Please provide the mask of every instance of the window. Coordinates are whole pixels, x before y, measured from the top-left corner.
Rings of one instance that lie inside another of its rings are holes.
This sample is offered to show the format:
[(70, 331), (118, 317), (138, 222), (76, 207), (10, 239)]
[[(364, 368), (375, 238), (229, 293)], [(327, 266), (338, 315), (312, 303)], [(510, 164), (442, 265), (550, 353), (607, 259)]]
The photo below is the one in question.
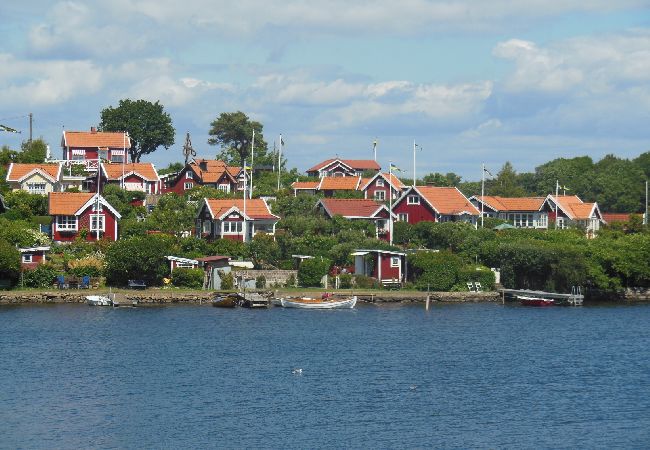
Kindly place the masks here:
[(223, 229), (223, 233), (226, 234), (238, 234), (242, 233), (243, 227), (243, 222), (235, 221), (227, 221), (222, 223)]
[(28, 191), (33, 194), (45, 194), (46, 192), (46, 184), (44, 183), (27, 183)]
[(538, 227), (547, 228), (548, 218), (547, 214), (541, 214), (540, 216), (539, 214), (537, 225), (538, 223)]
[(84, 161), (85, 159), (85, 150), (81, 149), (72, 149), (72, 160), (77, 161)]
[(217, 186), (219, 190), (226, 192), (230, 192), (230, 185), (228, 184), (221, 184)]
[(103, 215), (102, 215), (95, 214), (91, 215), (91, 220), (90, 231), (93, 232), (99, 231), (101, 232), (105, 231), (105, 216)]
[(557, 228), (562, 229), (566, 228), (567, 227), (566, 222), (564, 217), (558, 217), (557, 220)]
[(420, 203), (420, 197), (417, 195), (409, 195), (407, 198), (407, 204), (410, 205), (419, 205)]
[(384, 180), (380, 178), (379, 177), (376, 181), (376, 186), (379, 187), (384, 187), (385, 183), (384, 185)]
[(31, 254), (23, 254), (22, 257), (22, 263), (32, 263), (33, 261), (33, 255)]
[(400, 265), (400, 257), (396, 256), (392, 256), (394, 257), (391, 257), (391, 262), (390, 266), (393, 267), (399, 267)]
[(408, 222), (408, 214), (406, 213), (401, 213), (399, 214), (398, 215), (398, 220), (401, 222)]
[(77, 231), (77, 218), (74, 216), (57, 216), (57, 223), (56, 221), (57, 230), (62, 231)]
[(190, 170), (189, 169), (186, 173), (186, 179), (193, 179), (193, 172)]
[(113, 163), (123, 163), (124, 161), (124, 156), (121, 154), (117, 154), (113, 153), (112, 152), (110, 161)]
[(207, 221), (203, 221), (202, 226), (202, 233), (205, 234), (210, 234), (211, 232), (211, 226), (212, 222), (208, 220)]
[(103, 204), (101, 203), (97, 204), (97, 202), (94, 202), (92, 206), (92, 212), (103, 212)]
[(376, 191), (374, 192), (374, 196), (375, 200), (382, 201), (384, 201), (386, 196), (386, 192), (382, 190), (380, 191)]
[(102, 160), (108, 160), (108, 149), (106, 148), (104, 149), (99, 149), (99, 158)]
[(192, 189), (193, 185), (193, 183), (191, 182), (185, 182), (184, 185), (184, 190), (188, 190)]

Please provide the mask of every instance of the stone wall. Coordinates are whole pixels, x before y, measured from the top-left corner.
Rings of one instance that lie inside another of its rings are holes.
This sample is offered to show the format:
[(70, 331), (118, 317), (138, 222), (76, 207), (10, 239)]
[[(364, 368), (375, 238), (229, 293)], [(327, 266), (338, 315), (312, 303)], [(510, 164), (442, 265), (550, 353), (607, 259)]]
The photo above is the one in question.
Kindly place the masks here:
[(237, 270), (232, 273), (239, 280), (245, 280), (245, 288), (255, 289), (255, 281), (259, 276), (264, 276), (266, 280), (266, 288), (270, 288), (277, 285), (285, 287), (288, 279), (292, 276), (297, 280), (297, 270)]

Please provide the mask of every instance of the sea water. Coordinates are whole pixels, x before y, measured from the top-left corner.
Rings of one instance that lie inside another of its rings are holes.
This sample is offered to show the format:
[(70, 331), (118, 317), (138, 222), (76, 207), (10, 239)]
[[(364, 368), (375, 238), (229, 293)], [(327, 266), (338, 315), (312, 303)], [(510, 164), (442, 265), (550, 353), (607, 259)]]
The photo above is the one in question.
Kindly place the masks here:
[(428, 311), (421, 305), (359, 305), (353, 310), (314, 311), (274, 308), (268, 310), (220, 309), (203, 306), (181, 306), (116, 309), (75, 305), (0, 307), (0, 448), (136, 448), (281, 447), (304, 448), (325, 447), (552, 448), (638, 448), (650, 446), (650, 305), (534, 308), (495, 304), (436, 304)]

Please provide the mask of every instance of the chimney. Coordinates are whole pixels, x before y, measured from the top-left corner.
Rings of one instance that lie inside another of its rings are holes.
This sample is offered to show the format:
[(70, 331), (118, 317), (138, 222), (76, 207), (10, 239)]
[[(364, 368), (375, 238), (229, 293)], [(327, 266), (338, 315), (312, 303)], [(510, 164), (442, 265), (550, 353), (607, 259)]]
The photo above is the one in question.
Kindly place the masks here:
[(93, 134), (97, 132), (97, 131), (96, 127), (91, 127), (90, 130), (92, 134), (93, 132)]

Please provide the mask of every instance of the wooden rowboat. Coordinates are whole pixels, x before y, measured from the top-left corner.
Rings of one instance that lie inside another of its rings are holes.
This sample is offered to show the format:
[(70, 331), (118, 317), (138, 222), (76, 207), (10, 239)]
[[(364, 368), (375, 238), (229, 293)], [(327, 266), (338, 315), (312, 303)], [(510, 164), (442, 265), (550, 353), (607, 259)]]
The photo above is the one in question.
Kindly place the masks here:
[(233, 293), (234, 294), (221, 295), (217, 295), (212, 301), (212, 306), (217, 307), (229, 308), (233, 308), (240, 305), (242, 298), (240, 295)]
[(540, 297), (517, 296), (521, 304), (525, 306), (551, 306), (555, 303), (553, 299), (548, 299)]
[(353, 309), (357, 301), (357, 297), (354, 296), (346, 299), (334, 299), (330, 297), (318, 299), (318, 298), (301, 297), (291, 298), (284, 298), (280, 299), (281, 306), (287, 308), (318, 309)]

